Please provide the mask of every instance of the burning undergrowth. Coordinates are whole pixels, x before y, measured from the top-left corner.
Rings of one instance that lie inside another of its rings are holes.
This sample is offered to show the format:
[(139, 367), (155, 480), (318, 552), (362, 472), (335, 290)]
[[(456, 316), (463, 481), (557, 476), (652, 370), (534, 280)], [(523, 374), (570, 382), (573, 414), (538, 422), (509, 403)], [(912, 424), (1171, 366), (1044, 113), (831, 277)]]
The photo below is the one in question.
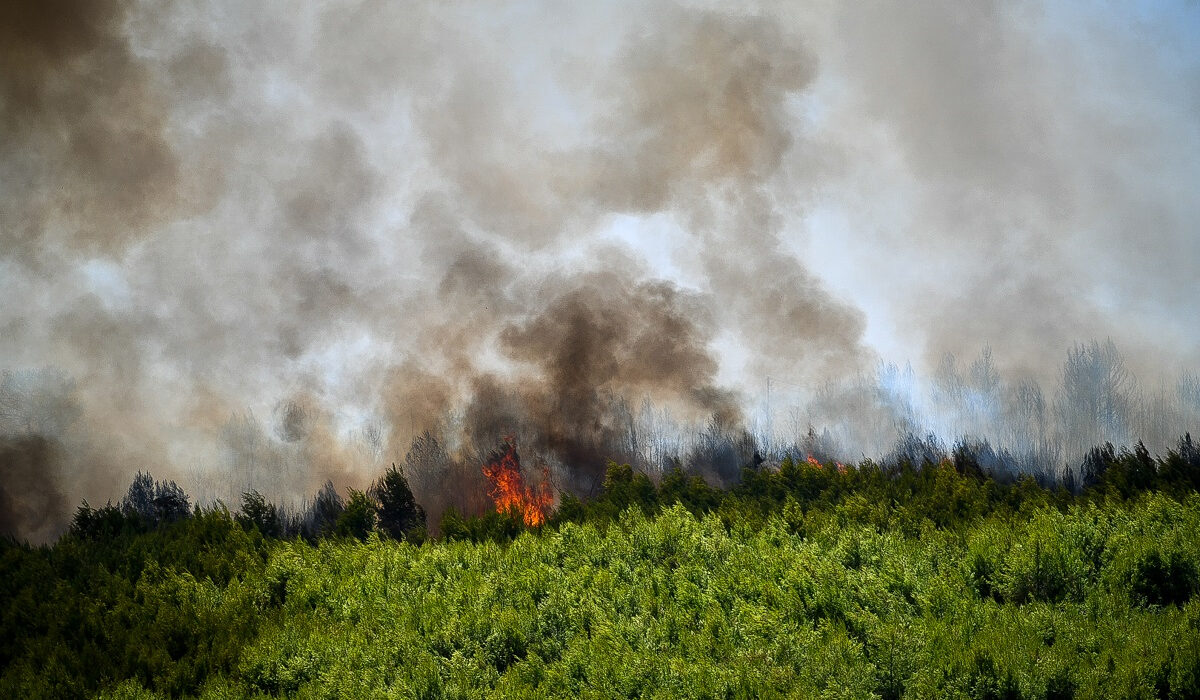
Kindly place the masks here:
[(518, 512), (525, 525), (532, 527), (544, 525), (554, 504), (554, 495), (548, 482), (548, 471), (543, 471), (543, 479), (535, 484), (528, 483), (522, 468), (515, 437), (506, 436), (500, 449), (493, 452), (481, 470), (489, 482), (489, 496), (494, 500), (496, 511), (501, 513)]

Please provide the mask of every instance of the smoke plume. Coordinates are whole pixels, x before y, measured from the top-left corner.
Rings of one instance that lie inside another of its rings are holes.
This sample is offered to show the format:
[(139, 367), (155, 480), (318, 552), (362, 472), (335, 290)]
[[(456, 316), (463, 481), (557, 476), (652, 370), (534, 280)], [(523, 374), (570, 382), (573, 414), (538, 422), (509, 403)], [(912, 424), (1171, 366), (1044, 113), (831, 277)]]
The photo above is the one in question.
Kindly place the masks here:
[(432, 507), (486, 508), (480, 465), (507, 435), (517, 436), (524, 465), (566, 491), (594, 493), (610, 457), (653, 473), (677, 464), (725, 481), (744, 463), (806, 440), (847, 459), (884, 454), (905, 434), (974, 435), (1021, 451), (1026, 463), (1057, 471), (1091, 440), (1147, 440), (1161, 446), (1198, 425), (1200, 340), (1194, 318), (1199, 131), (1200, 11), (1192, 4), (1102, 8), (1043, 3), (641, 3), (395, 3), (341, 0), (295, 9), (224, 1), (199, 7), (139, 0), (8, 2), (0, 12), (0, 400), (0, 530), (42, 542), (61, 532), (77, 502), (116, 499), (140, 469), (180, 483), (199, 503), (252, 488), (294, 505), (326, 484), (363, 487), (393, 461), (405, 465), (416, 495)]

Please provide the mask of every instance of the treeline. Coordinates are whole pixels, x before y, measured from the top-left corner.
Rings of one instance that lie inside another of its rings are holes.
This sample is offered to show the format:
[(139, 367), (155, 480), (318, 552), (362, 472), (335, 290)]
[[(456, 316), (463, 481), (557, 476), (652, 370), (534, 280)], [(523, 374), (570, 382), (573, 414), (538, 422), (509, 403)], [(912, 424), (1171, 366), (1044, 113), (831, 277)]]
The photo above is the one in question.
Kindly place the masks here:
[[(309, 503), (297, 513), (272, 503), (258, 491), (243, 493), (240, 510), (231, 516), (237, 523), (266, 537), (277, 539), (300, 538), (311, 543), (323, 538), (348, 537), (364, 539), (374, 531), (385, 537), (419, 544), (427, 538), (425, 510), (416, 501), (402, 471), (394, 465), (363, 491), (350, 488), (346, 499), (341, 496), (329, 480)], [(149, 532), (205, 512), (198, 504), (193, 511), (188, 495), (173, 481), (157, 481), (148, 473), (139, 472), (120, 503), (93, 508), (85, 500), (73, 517), (68, 534), (72, 537), (89, 541), (103, 540)], [(210, 511), (230, 514), (223, 504), (217, 503)]]
[[(907, 436), (885, 459), (849, 465), (800, 453), (786, 456), (779, 465), (749, 464), (742, 469), (740, 480), (729, 488), (720, 488), (676, 466), (657, 482), (629, 465), (610, 462), (600, 496), (586, 500), (564, 493), (549, 525), (590, 522), (604, 525), (633, 505), (649, 516), (678, 504), (697, 515), (717, 513), (728, 526), (753, 526), (786, 507), (826, 509), (852, 498), (874, 512), (873, 518), (883, 527), (920, 528), (925, 522), (936, 528), (948, 528), (998, 512), (1019, 512), (1048, 504), (1062, 509), (1073, 503), (1133, 498), (1153, 490), (1178, 496), (1200, 490), (1200, 449), (1188, 433), (1165, 456), (1153, 457), (1140, 442), (1132, 450), (1107, 444), (1091, 449), (1077, 468), (1068, 469), (1063, 480), (1017, 474), (1004, 467), (1004, 455), (982, 441), (962, 441), (947, 451), (935, 437)], [(517, 513), (489, 512), (468, 518), (451, 508), (444, 513), (438, 530), (447, 540), (506, 541), (526, 529)]]
[[(909, 436), (897, 443), (885, 458), (848, 465), (797, 450), (777, 464), (766, 464), (755, 454), (742, 469), (740, 479), (725, 489), (677, 465), (657, 480), (627, 464), (610, 462), (600, 494), (589, 500), (564, 492), (546, 524), (552, 527), (568, 522), (607, 524), (632, 505), (649, 516), (678, 504), (697, 515), (716, 513), (729, 525), (755, 524), (791, 505), (804, 509), (838, 504), (851, 497), (875, 508), (879, 526), (917, 527), (926, 522), (936, 528), (947, 528), (998, 512), (1016, 512), (1050, 504), (1061, 509), (1075, 502), (1133, 498), (1149, 490), (1179, 495), (1200, 490), (1200, 448), (1188, 433), (1165, 455), (1153, 457), (1141, 442), (1131, 449), (1107, 443), (1089, 450), (1079, 466), (1067, 469), (1061, 479), (1012, 472), (1008, 454), (984, 441), (961, 441), (949, 450), (933, 436)], [(365, 490), (349, 489), (344, 499), (329, 481), (300, 511), (288, 511), (254, 490), (243, 495), (239, 510), (230, 514), (221, 503), (210, 510), (227, 513), (238, 525), (272, 539), (302, 539), (310, 543), (329, 538), (365, 539), (371, 534), (418, 544), (433, 535), (449, 541), (509, 541), (529, 528), (516, 508), (509, 512), (463, 513), (450, 506), (435, 523), (428, 523), (425, 510), (415, 499), (404, 472), (394, 464)], [(155, 481), (149, 474), (139, 473), (120, 502), (93, 509), (86, 501), (76, 511), (68, 535), (79, 540), (100, 541), (152, 531), (201, 514), (200, 506), (192, 507), (186, 493), (174, 481)]]

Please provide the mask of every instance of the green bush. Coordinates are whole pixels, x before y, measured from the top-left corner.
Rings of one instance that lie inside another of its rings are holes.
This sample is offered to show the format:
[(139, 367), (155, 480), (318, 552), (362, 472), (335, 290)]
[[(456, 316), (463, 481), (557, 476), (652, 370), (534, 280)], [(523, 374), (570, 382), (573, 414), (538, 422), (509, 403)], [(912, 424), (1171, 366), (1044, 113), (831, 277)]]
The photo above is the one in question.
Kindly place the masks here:
[(1137, 559), (1132, 568), (1131, 575), (1131, 591), (1135, 600), (1142, 605), (1179, 605), (1188, 602), (1196, 591), (1198, 583), (1197, 569), (1192, 560), (1177, 551), (1164, 554), (1158, 550), (1152, 550)]

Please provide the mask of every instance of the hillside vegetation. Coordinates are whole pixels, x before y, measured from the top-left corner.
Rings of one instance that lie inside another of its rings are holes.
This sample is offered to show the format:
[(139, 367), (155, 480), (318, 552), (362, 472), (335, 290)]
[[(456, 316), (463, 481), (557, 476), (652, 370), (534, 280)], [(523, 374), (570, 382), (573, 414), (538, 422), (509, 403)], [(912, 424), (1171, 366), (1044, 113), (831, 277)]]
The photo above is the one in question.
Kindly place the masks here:
[(1200, 498), (1190, 481), (1200, 470), (1190, 439), (1164, 459), (1102, 449), (1094, 452), (1078, 492), (988, 477), (964, 453), (942, 463), (849, 466), (787, 461), (777, 469), (748, 468), (739, 486), (723, 492), (677, 472), (656, 484), (626, 467), (611, 464), (603, 496), (588, 503), (566, 497), (547, 526), (527, 529), (517, 511), (466, 518), (452, 512), (443, 518), (441, 538), (427, 541), (383, 528), (367, 494), (355, 491), (327, 534), (279, 540), (253, 518), (216, 506), (151, 522), (131, 509), (81, 507), (73, 531), (49, 549), (6, 543), (0, 556), (0, 695), (7, 697), (485, 697), (965, 697), (969, 698), (1196, 697), (1200, 692)]

